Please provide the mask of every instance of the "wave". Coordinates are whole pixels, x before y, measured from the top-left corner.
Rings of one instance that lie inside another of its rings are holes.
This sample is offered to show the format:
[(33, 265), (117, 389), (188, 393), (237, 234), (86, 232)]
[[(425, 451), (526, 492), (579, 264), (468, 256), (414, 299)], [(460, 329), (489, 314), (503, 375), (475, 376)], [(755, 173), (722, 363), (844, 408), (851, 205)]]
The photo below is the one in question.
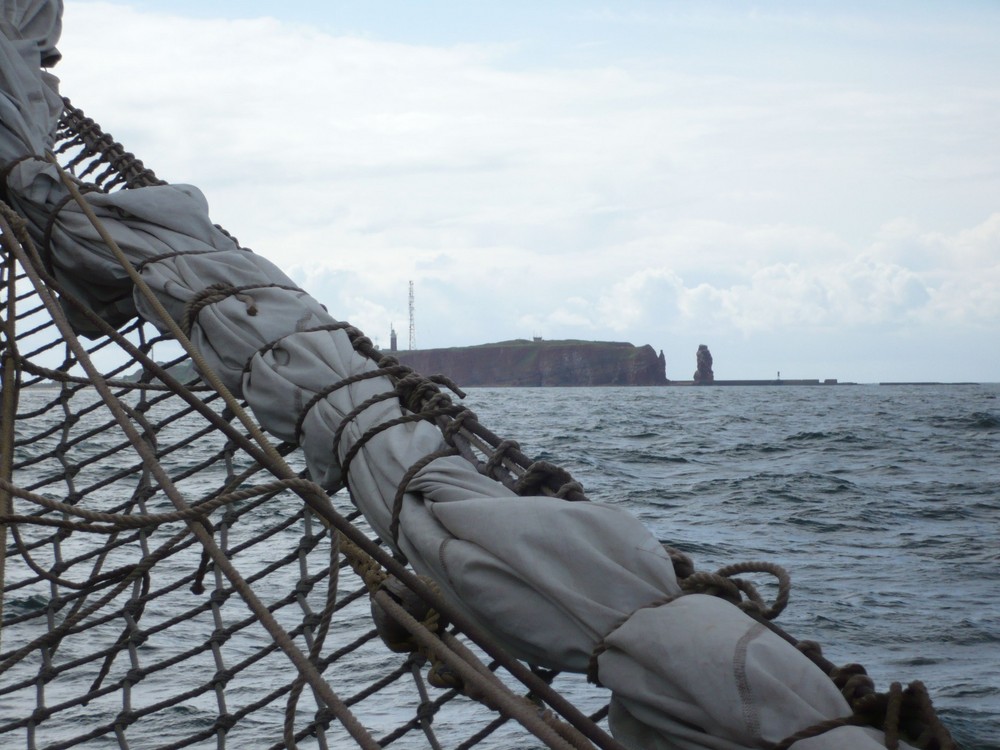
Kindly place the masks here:
[(977, 411), (970, 414), (961, 416), (939, 416), (931, 418), (931, 423), (934, 427), (960, 430), (983, 431), (995, 431), (1000, 430), (1000, 415), (990, 412), (983, 412)]

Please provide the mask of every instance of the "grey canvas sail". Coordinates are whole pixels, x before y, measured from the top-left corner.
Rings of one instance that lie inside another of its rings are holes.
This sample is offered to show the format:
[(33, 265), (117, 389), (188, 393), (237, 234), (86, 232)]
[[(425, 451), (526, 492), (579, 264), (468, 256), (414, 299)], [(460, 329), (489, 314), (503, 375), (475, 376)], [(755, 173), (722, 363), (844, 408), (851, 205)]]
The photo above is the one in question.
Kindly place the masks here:
[[(137, 314), (164, 330), (166, 325), (110, 250), (99, 228), (107, 231), (174, 322), (182, 326), (222, 383), (246, 400), (271, 435), (301, 445), (311, 477), (328, 489), (344, 483), (376, 533), (393, 544), (416, 571), (433, 579), (450, 602), (487, 630), (507, 651), (533, 665), (593, 674), (612, 693), (610, 723), (614, 736), (626, 747), (737, 750), (769, 746), (818, 723), (852, 714), (837, 686), (802, 653), (738, 607), (712, 595), (684, 594), (668, 553), (634, 516), (614, 507), (542, 496), (525, 497), (483, 475), (461, 457), (449, 456), (440, 429), (426, 420), (406, 421), (399, 401), (378, 397), (393, 388), (355, 348), (338, 321), (265, 257), (242, 249), (210, 220), (205, 199), (194, 186), (164, 185), (83, 196), (100, 223), (96, 226), (68, 191), (58, 170), (46, 157), (62, 104), (55, 79), (41, 67), (55, 59), (62, 3), (52, 1), (4, 2), (0, 42), (0, 161), (5, 167), (7, 201), (23, 216), (60, 284), (114, 326)], [(845, 725), (791, 745), (798, 750), (883, 747), (881, 731)], [(76, 315), (77, 330), (88, 333), (88, 322)]]

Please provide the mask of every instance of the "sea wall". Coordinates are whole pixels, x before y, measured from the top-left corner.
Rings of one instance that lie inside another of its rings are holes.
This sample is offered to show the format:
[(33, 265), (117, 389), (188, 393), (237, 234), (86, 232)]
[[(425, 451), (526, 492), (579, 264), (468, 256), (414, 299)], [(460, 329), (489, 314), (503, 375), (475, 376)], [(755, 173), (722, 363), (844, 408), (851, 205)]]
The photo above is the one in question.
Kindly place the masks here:
[(402, 363), (425, 375), (444, 374), (461, 386), (631, 386), (666, 385), (665, 366), (662, 352), (658, 355), (650, 345), (637, 347), (630, 343), (579, 341), (515, 340), (477, 346), (390, 352)]

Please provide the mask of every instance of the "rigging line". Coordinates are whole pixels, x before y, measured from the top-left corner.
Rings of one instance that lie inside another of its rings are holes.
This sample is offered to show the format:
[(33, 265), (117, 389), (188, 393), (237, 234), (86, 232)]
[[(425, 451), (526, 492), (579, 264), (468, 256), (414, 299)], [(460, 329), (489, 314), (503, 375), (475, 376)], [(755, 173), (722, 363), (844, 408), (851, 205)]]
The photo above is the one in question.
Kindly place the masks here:
[(204, 378), (223, 398), (227, 405), (262, 449), (275, 464), (287, 470), (289, 474), (294, 475), (290, 468), (259, 427), (249, 416), (232, 393), (205, 360), (201, 353), (181, 328), (180, 324), (172, 318), (158, 298), (124, 253), (85, 199), (74, 181), (59, 164), (52, 154), (48, 153), (47, 158), (57, 171), (63, 183), (90, 222), (127, 274), (150, 304), (165, 326), (190, 357)]
[[(226, 576), (251, 610), (282, 650), (316, 690), (359, 745), (370, 750), (377, 748), (375, 741), (334, 692), (316, 668), (296, 646), (290, 637), (221, 550), (204, 526), (195, 521), (188, 521), (189, 528), (209, 553), (216, 565)], [(12, 248), (48, 309), (61, 334), (107, 406), (168, 497), (179, 511), (189, 507), (164, 470), (125, 414), (118, 406), (114, 395), (76, 337), (60, 306), (55, 301), (26, 257), (22, 245)], [(9, 226), (0, 216), (0, 231), (9, 232)], [(74, 184), (71, 190), (79, 200), (83, 200)], [(72, 184), (65, 172), (58, 168), (64, 180)], [(115, 244), (118, 254), (124, 256)], [(102, 234), (108, 234), (102, 227)], [(96, 222), (97, 217), (90, 212)]]
[[(478, 624), (464, 616), (373, 543), (351, 524), (332, 511), (328, 497), (318, 485), (309, 482), (300, 495), (324, 522), (338, 529), (398, 577), (406, 581), (410, 588), (440, 611), (447, 611), (452, 621), (491, 655), (499, 660), (512, 675), (540, 696), (572, 724), (575, 728), (600, 747), (610, 750), (623, 750), (622, 745), (588, 718), (573, 704), (538, 678), (525, 666), (502, 651)], [(268, 467), (278, 478), (287, 479), (297, 476), (215, 373), (205, 362), (200, 353), (175, 322), (108, 232), (69, 176), (49, 153), (48, 158), (82, 210), (115, 256), (171, 332), (199, 368), (204, 368), (203, 376), (223, 398), (273, 464)]]
[(460, 655), (454, 652), (428, 630), (382, 589), (375, 593), (373, 598), (403, 626), (411, 633), (419, 645), (431, 652), (459, 674), (465, 684), (481, 690), (500, 706), (501, 712), (512, 717), (553, 748), (567, 748), (571, 750), (573, 746), (563, 738), (538, 715), (535, 707), (525, 700), (509, 692), (496, 689), (496, 684), (476, 668), (467, 663)]
[[(17, 381), (18, 375), (16, 368), (16, 317), (15, 313), (16, 285), (15, 263), (12, 248), (17, 241), (5, 219), (1, 239), (5, 252), (2, 265), (6, 272), (7, 297), (4, 324), (4, 340), (2, 350), (2, 372), (0, 376), (0, 398), (2, 402), (0, 417), (0, 429), (2, 436), (0, 443), (0, 477), (9, 482), (12, 478), (13, 451), (15, 438), (15, 421), (19, 393)], [(7, 531), (7, 521), (0, 521), (0, 591), (5, 586)], [(8, 489), (0, 487), (0, 514), (5, 515), (13, 513), (13, 498)], [(3, 597), (0, 595), (0, 623), (3, 619)], [(2, 204), (4, 218), (10, 211), (6, 204)], [(0, 626), (0, 646), (2, 646), (2, 626)]]

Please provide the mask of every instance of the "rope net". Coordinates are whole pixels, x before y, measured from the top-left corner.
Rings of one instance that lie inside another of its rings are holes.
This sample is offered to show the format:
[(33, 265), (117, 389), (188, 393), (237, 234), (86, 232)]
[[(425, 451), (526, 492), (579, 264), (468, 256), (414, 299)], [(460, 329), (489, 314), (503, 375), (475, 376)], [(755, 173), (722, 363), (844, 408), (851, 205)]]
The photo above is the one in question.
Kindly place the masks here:
[[(4, 747), (384, 747), (561, 746), (592, 746), (500, 665), (424, 605), (407, 629), (390, 610), (396, 601), (412, 602), (404, 585), (370, 554), (380, 549), (345, 490), (323, 494), (320, 514), (300, 495), (323, 492), (305, 477), (304, 463), (292, 444), (273, 446), (302, 480), (278, 479), (224, 399), (202, 381), (175, 341), (138, 320), (87, 342), (66, 333), (61, 307), (73, 304), (47, 274), (45, 261), (19, 228), (18, 217), (5, 210), (2, 231), (3, 462), (0, 488), (4, 541), (0, 684), (0, 736)], [(580, 495), (558, 472), (530, 463), (513, 442), (499, 440), (440, 391), (435, 383), (397, 367), (393, 372), (412, 410), (435, 409), (458, 451), (512, 487), (526, 474), (532, 485)], [(98, 190), (131, 189), (160, 181), (68, 102), (56, 150), (63, 166)], [(319, 679), (320, 690), (277, 642), (273, 627), (248, 608), (243, 589), (251, 590)], [(574, 675), (574, 697), (600, 719), (606, 697)], [(421, 637), (470, 665), (484, 687), (472, 688)], [(385, 359), (360, 333), (352, 332), (357, 350), (379, 360)], [(206, 536), (229, 562), (236, 580), (208, 552)], [(538, 673), (540, 686), (569, 677)], [(355, 529), (363, 538), (348, 539), (334, 524)], [(178, 510), (172, 494), (182, 497), (187, 509)], [(519, 714), (538, 729), (510, 720)]]
[[(3, 378), (0, 411), (0, 739), (4, 747), (51, 748), (319, 747), (408, 748), (534, 747), (622, 749), (606, 730), (608, 692), (600, 688), (595, 666), (590, 677), (530, 669), (506, 654), (440, 596), (433, 582), (416, 576), (381, 544), (352, 503), (347, 486), (327, 492), (311, 481), (294, 443), (270, 444), (240, 402), (202, 376), (178, 341), (138, 319), (113, 329), (57, 285), (44, 252), (30, 240), (23, 219), (0, 202), (0, 374)], [(802, 732), (779, 746), (852, 722), (884, 727), (890, 748), (903, 735), (929, 750), (954, 747), (919, 682), (878, 694), (860, 666), (837, 667), (824, 659), (816, 644), (796, 642), (771, 623), (786, 604), (789, 585), (783, 570), (760, 562), (730, 566), (713, 574), (696, 572), (690, 560), (677, 552), (673, 565), (684, 590), (725, 597), (800, 647), (841, 688), (855, 714)], [(395, 387), (377, 399), (398, 399), (407, 418), (437, 424), (449, 447), (415, 464), (399, 486), (391, 532), (396, 535), (405, 484), (421, 467), (442, 455), (458, 455), (519, 494), (587, 501), (583, 488), (561, 468), (528, 458), (514, 441), (500, 439), (448, 395), (465, 396), (444, 377), (421, 377), (382, 352), (348, 324), (335, 324)], [(67, 100), (53, 153), (82, 189), (111, 192), (163, 183)], [(773, 574), (779, 581), (779, 599), (768, 607), (742, 573)], [(99, 333), (85, 340), (74, 334), (65, 312), (70, 309)], [(205, 291), (239, 295), (238, 287)], [(341, 466), (348, 484), (350, 453)]]

